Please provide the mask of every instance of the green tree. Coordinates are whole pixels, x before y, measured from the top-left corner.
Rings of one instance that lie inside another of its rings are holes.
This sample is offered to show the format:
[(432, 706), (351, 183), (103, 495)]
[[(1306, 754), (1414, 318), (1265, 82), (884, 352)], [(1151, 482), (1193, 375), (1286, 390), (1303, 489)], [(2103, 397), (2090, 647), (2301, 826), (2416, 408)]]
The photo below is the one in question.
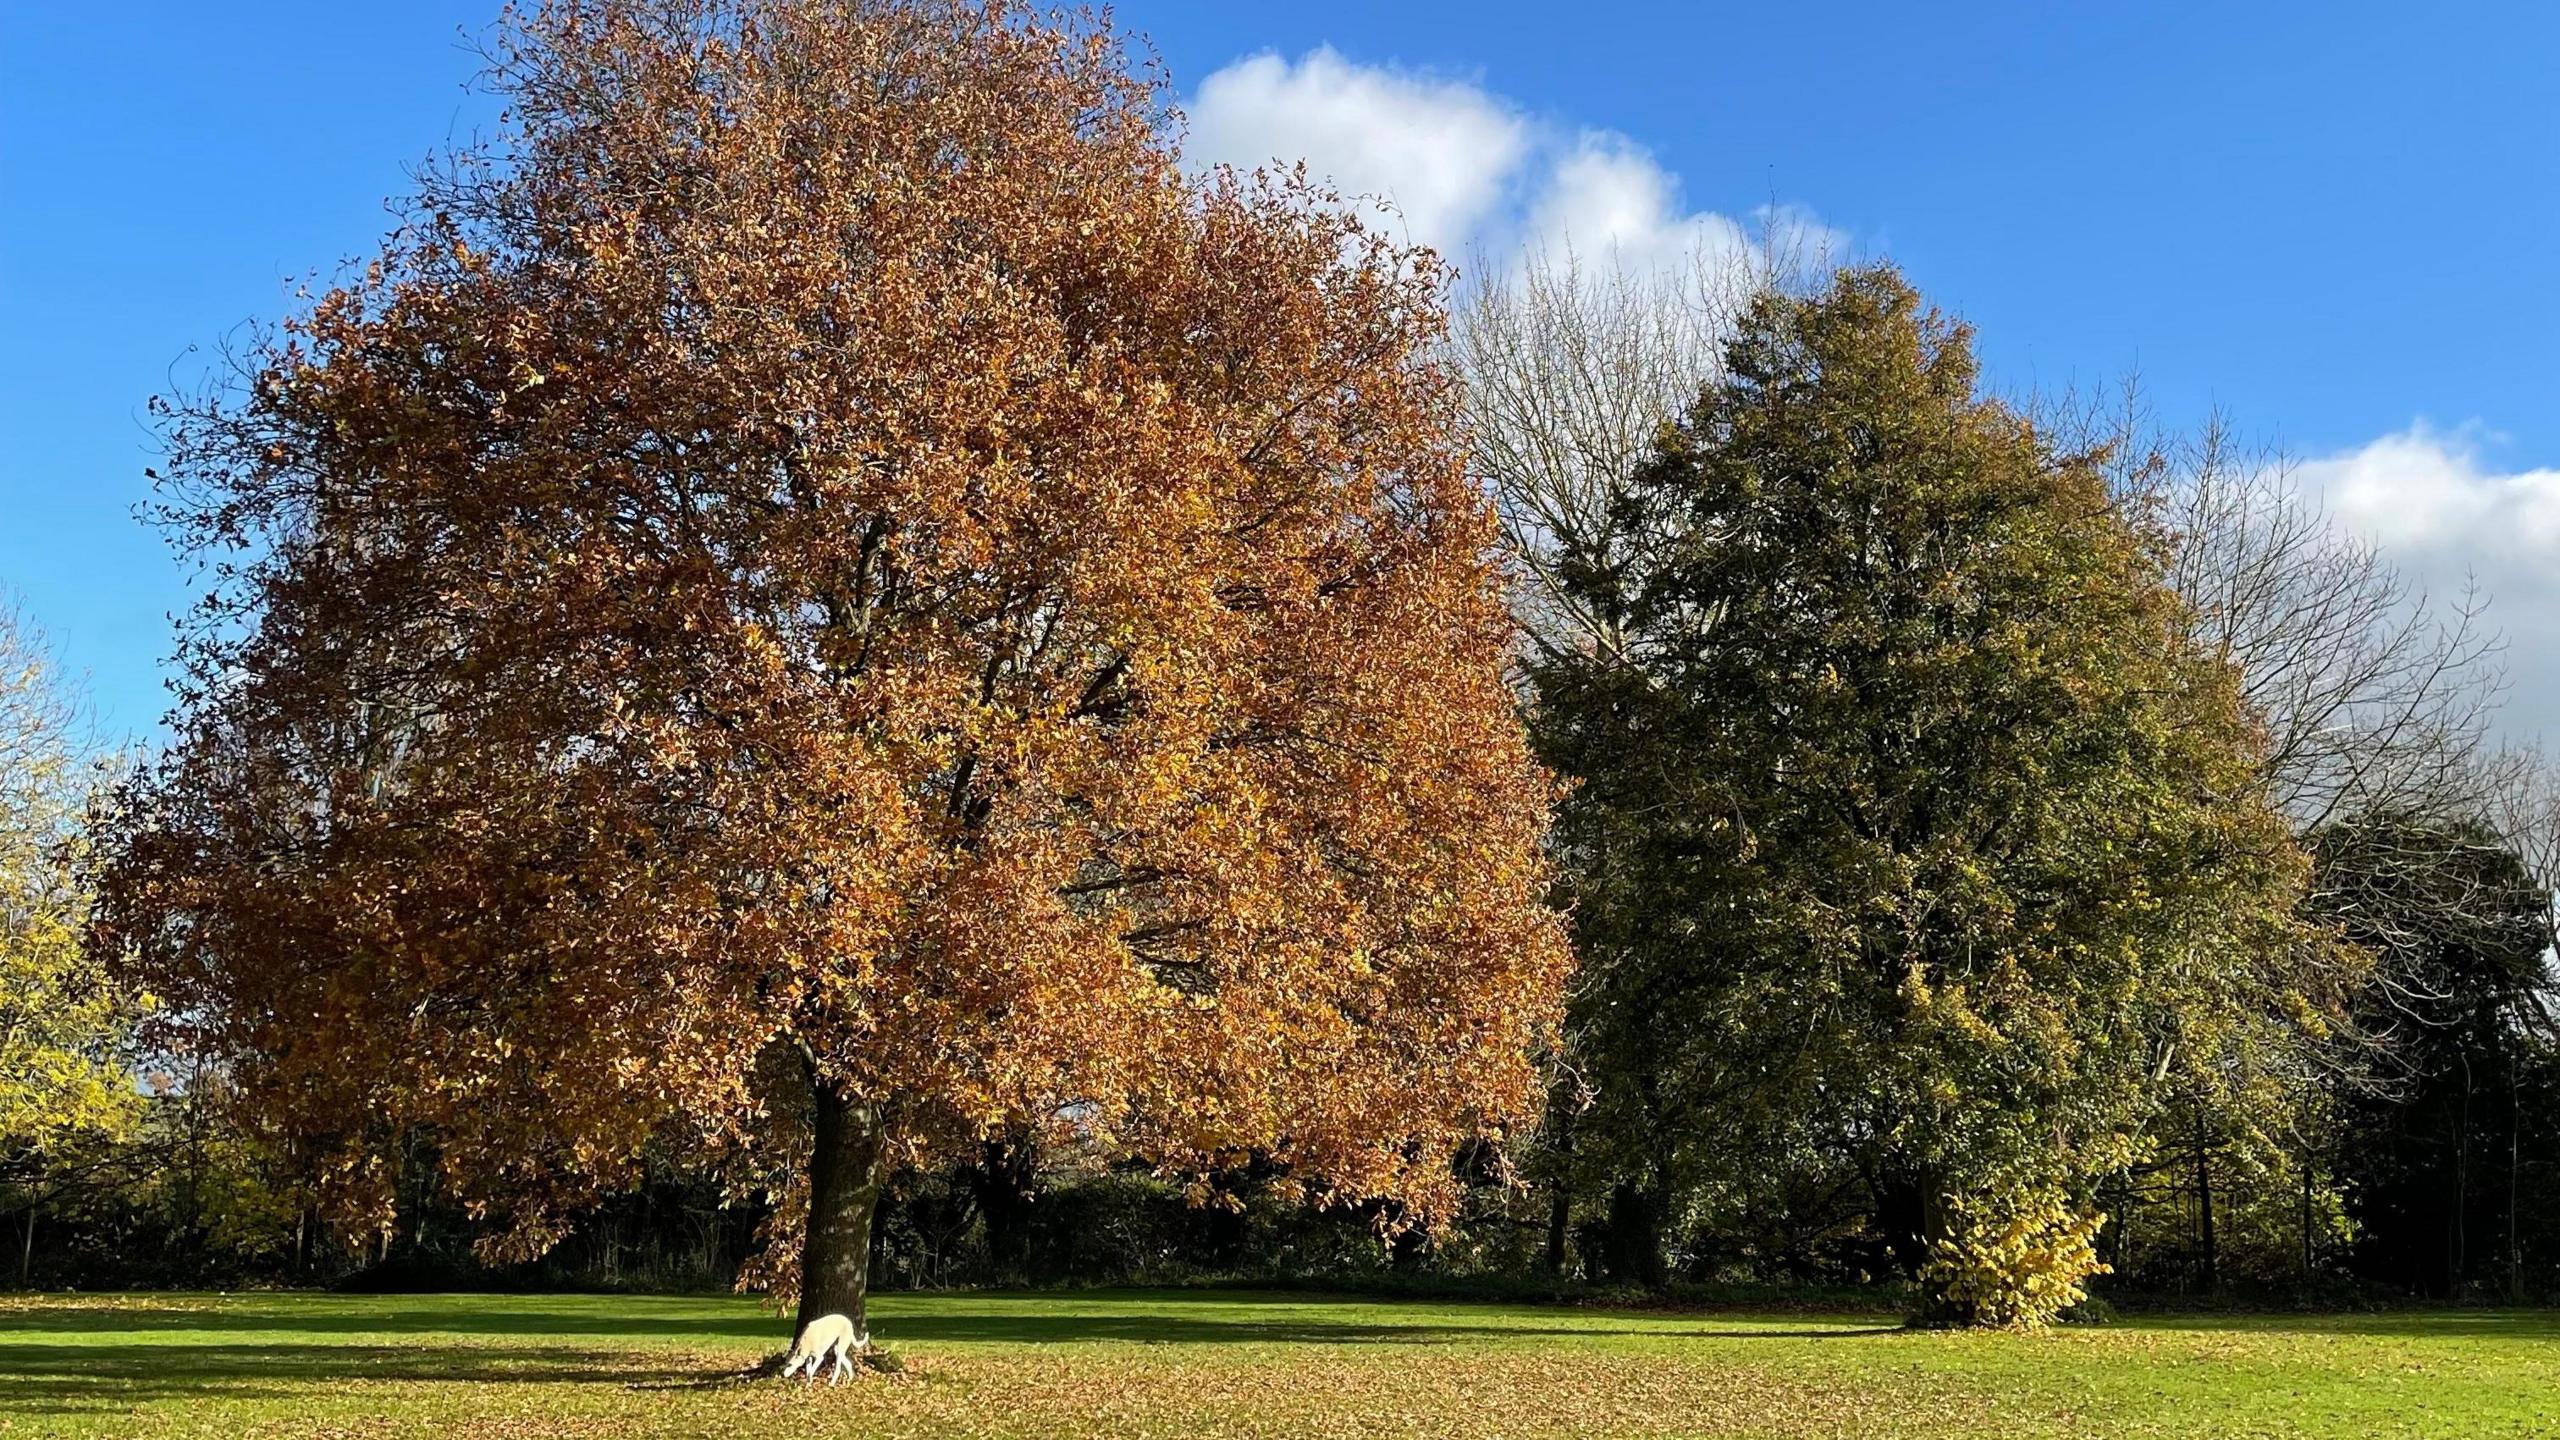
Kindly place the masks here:
[(2339, 1158), (2359, 1234), (2358, 1267), (2370, 1277), (2441, 1298), (2478, 1290), (2523, 1298), (2528, 1240), (2549, 1230), (2547, 1186), (2528, 1180), (2528, 1156), (2548, 1155), (2553, 1119), (2547, 1100), (2535, 1105), (2554, 1027), (2550, 882), (2511, 838), (2489, 823), (2387, 812), (2356, 815), (2314, 832), (2310, 841), (2320, 880), (2316, 901), (2353, 942), (2375, 953), (2391, 983), (2369, 989), (2360, 1005), (2363, 1027), (2388, 1041), (2375, 1085), (2342, 1087)]
[(1929, 311), (1896, 272), (1844, 270), (1821, 295), (1760, 299), (1729, 344), (1724, 371), (1627, 487), (1625, 533), (1650, 540), (1566, 570), (1581, 605), (1627, 635), (1625, 645), (1536, 665), (1544, 753), (1582, 784), (1559, 818), (1587, 972), (1573, 1020), (1577, 1059), (1597, 1095), (1577, 1124), (1583, 1161), (1611, 1168), (1609, 1268), (1643, 1276), (1665, 1221), (1755, 1178), (1814, 1171), (1865, 1183), (1902, 1262), (1931, 1280), (1932, 1305), (1950, 1318), (2031, 1323), (2069, 1303), (2093, 1268), (2093, 1181), (2130, 1163), (2176, 1086), (2234, 1086), (2269, 1044), (2318, 1032), (2321, 1008), (2297, 981), (2316, 938), (2294, 920), (2304, 863), (2257, 781), (2256, 730), (2229, 668), (2197, 655), (2154, 537), (2112, 505), (2098, 455), (2065, 453), (2006, 406), (1979, 396), (1969, 332)]

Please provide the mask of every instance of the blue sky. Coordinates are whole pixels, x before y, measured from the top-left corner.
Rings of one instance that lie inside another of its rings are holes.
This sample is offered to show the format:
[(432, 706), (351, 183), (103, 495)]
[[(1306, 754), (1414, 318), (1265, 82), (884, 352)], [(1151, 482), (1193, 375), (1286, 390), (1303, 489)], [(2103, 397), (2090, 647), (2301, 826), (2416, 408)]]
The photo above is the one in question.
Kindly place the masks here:
[[(1557, 214), (1617, 214), (1648, 234), (1673, 235), (1777, 201), (1812, 217), (1858, 255), (1897, 259), (1936, 300), (1977, 322), (1994, 382), (2009, 388), (2107, 383), (2134, 367), (2172, 420), (2217, 404), (2333, 482), (2344, 515), (2440, 586), (2478, 572), (2498, 591), (2527, 732), (2560, 718), (2560, 132), (2560, 5), (1767, 5), (1175, 4), (1130, 0), (1118, 18), (1151, 36), (1221, 159), (1292, 149), (1395, 195), (1430, 234), (1481, 256)], [(148, 731), (161, 705), (157, 670), (186, 578), (130, 511), (146, 494), (143, 401), (244, 321), (284, 314), (295, 277), (369, 251), (409, 162), (488, 119), (462, 39), (494, 14), (492, 0), (16, 7), (0, 20), (0, 515), (0, 577), (90, 682), (109, 733)]]

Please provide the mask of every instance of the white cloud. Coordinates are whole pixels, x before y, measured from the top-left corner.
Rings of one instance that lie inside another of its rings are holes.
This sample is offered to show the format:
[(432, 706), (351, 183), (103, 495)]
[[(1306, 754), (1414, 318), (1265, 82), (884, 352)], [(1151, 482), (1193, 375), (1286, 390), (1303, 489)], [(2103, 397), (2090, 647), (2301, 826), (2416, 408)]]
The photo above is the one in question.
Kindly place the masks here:
[(1838, 250), (1837, 237), (1803, 212), (1785, 208), (1757, 212), (1748, 220), (1687, 208), (1679, 178), (1633, 140), (1609, 130), (1567, 127), (1531, 117), (1512, 101), (1468, 81), (1350, 61), (1327, 47), (1292, 62), (1270, 53), (1240, 59), (1204, 79), (1187, 107), (1191, 125), (1185, 154), (1194, 165), (1229, 164), (1242, 169), (1305, 161), (1311, 173), (1356, 196), (1384, 198), (1401, 216), (1403, 235), (1462, 262), (1508, 265), (1533, 250), (1610, 261), (1633, 270), (1666, 269), (1724, 256), (1747, 258), (1759, 239), (1815, 257)]
[(2503, 469), (2483, 452), (2493, 438), (2476, 426), (2446, 432), (2421, 422), (2352, 450), (2304, 462), (2296, 473), (2343, 524), (2375, 543), (2388, 558), (2439, 597), (2451, 597), (2475, 582), (2490, 601), (2490, 622), (2507, 636), (2510, 689), (2503, 728), (2521, 738), (2560, 743), (2560, 468)]
[(2447, 552), (2475, 558), (2487, 555), (2530, 561), (2538, 571), (2560, 566), (2560, 469), (2497, 472), (2481, 456), (2482, 433), (2475, 427), (2445, 433), (2420, 421), (2404, 431), (2379, 438), (2358, 449), (2306, 463), (2301, 474), (2324, 493), (2341, 520), (2394, 551)]
[(1458, 251), (1496, 209), (1529, 147), (1531, 125), (1510, 103), (1465, 82), (1351, 63), (1329, 48), (1319, 48), (1293, 64), (1268, 52), (1237, 61), (1207, 77), (1187, 107), (1191, 130), (1185, 152), (1195, 163), (1229, 163), (1241, 169), (1306, 161), (1311, 171), (1355, 197), (1387, 199), (1399, 214), (1408, 239), (1449, 252)]
[(1746, 254), (1752, 241), (1740, 222), (1713, 212), (1688, 213), (1683, 206), (1678, 178), (1632, 142), (1606, 131), (1584, 131), (1569, 152), (1555, 160), (1527, 214), (1523, 245), (1596, 257), (1606, 256), (1632, 269), (1663, 269), (1697, 252)]

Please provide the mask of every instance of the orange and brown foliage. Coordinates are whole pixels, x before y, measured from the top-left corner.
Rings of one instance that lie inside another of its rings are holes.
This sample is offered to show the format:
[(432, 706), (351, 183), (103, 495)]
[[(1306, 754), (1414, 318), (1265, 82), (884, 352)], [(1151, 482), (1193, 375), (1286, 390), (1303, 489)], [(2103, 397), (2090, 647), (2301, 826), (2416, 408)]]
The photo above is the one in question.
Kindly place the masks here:
[(502, 32), (493, 73), (512, 103), (507, 141), (433, 173), (377, 262), (288, 325), (224, 393), (167, 407), (169, 522), (225, 568), (190, 638), (177, 744), (128, 794), (101, 924), (185, 1042), (224, 1057), (274, 1120), (342, 1138), (346, 1193), (379, 1204), (368, 1139), (431, 1125), (453, 1185), (508, 1217), (529, 1250), (663, 1125), (691, 1122), (750, 1165), (797, 1171), (814, 1093), (876, 1110), (893, 1161), (1012, 1122), (1067, 1123), (1193, 1174), (1267, 1151), (1319, 1194), (1399, 1196), (1424, 1219), (1448, 1202), (1451, 1148), (1523, 1117), (1567, 962), (1537, 849), (1549, 802), (1506, 691), (1491, 518), (1461, 475), (1434, 260), (1390, 247), (1301, 180), (1184, 175), (1155, 84), (1094, 24), (942, 0), (595, 0), (549, 5)]

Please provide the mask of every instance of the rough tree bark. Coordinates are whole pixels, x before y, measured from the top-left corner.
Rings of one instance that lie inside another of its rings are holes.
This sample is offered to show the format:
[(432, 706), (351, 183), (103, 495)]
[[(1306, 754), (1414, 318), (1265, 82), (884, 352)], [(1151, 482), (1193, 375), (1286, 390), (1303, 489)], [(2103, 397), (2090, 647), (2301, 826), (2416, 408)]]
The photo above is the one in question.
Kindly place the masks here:
[(822, 1080), (813, 1089), (813, 1147), (810, 1166), (810, 1202), (802, 1253), (800, 1299), (794, 1331), (825, 1315), (841, 1313), (852, 1320), (858, 1334), (867, 1334), (866, 1298), (872, 1227), (883, 1176), (885, 1126), (880, 1106), (872, 1100), (844, 1095)]

